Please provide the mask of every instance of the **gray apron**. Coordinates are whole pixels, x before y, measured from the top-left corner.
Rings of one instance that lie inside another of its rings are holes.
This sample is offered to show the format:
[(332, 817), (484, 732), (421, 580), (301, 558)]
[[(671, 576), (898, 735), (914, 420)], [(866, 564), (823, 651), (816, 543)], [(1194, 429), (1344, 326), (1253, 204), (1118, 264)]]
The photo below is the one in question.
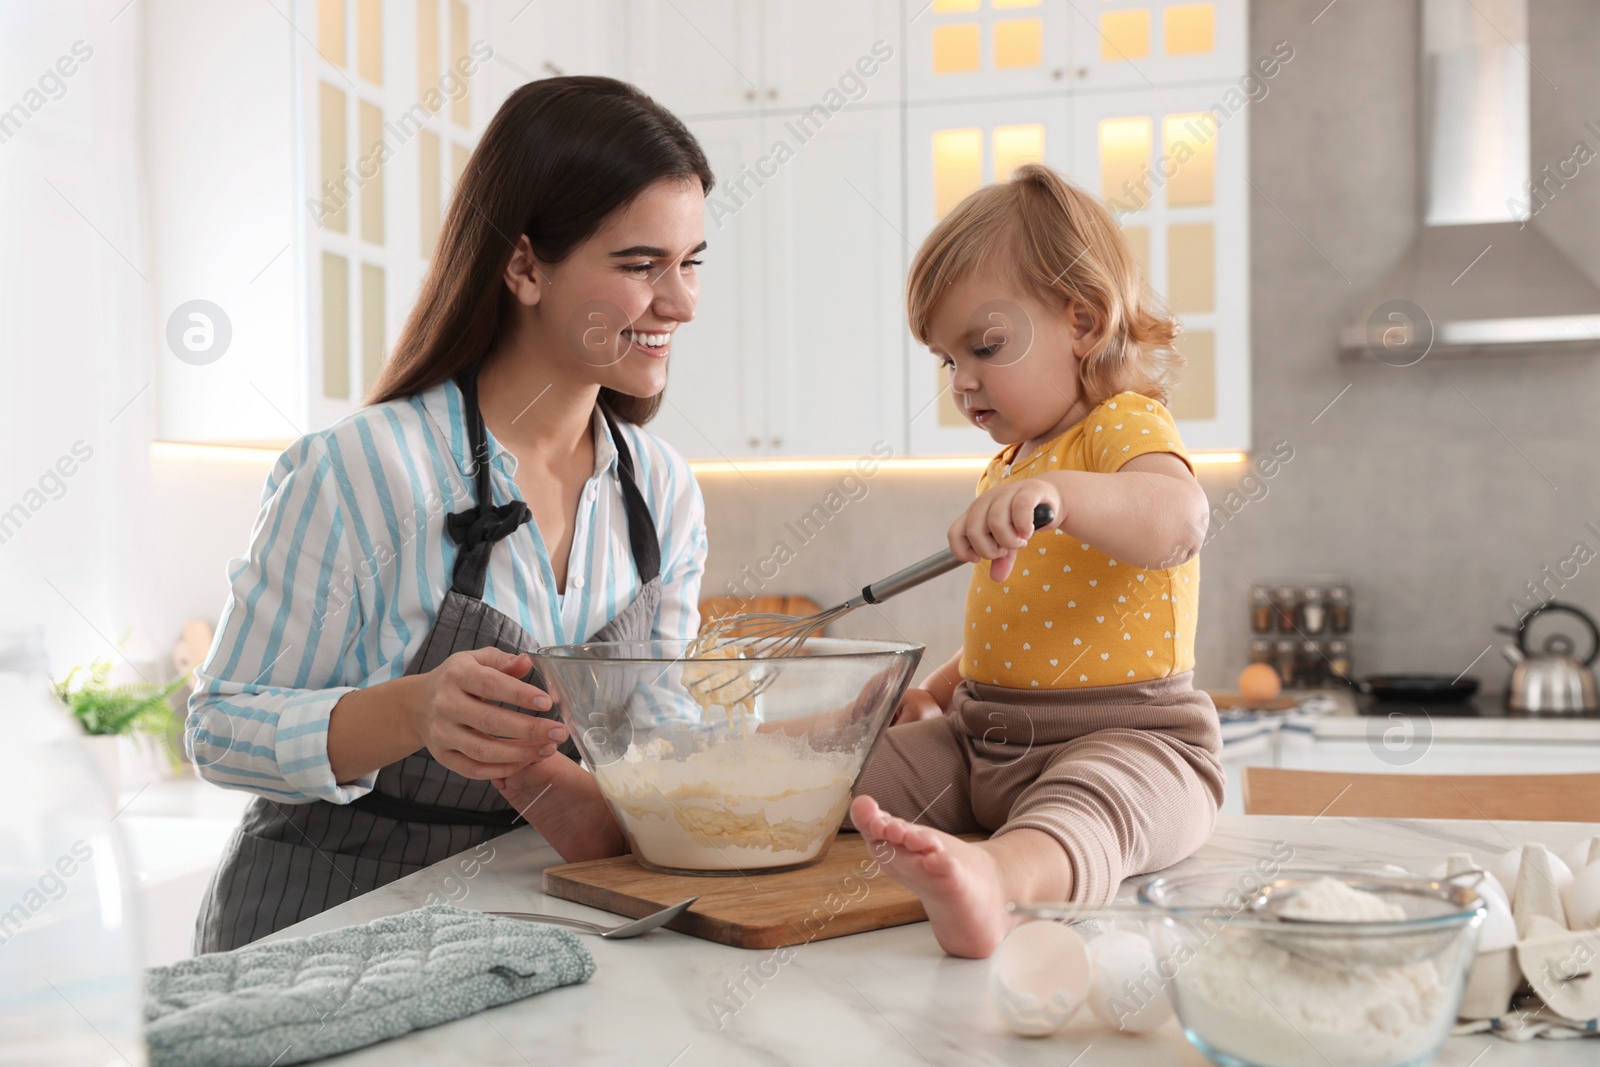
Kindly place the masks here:
[[(490, 782), (469, 779), (440, 765), (425, 748), (379, 770), (373, 791), (344, 806), (324, 801), (288, 804), (258, 796), (251, 801), (207, 890), (197, 922), (195, 948), (198, 953), (226, 950), (248, 943), (509, 831), (523, 822)], [(491, 548), (532, 517), (522, 500), (491, 508), (490, 457), (473, 377), (461, 381), (475, 470), (477, 506), (447, 517), (447, 531), (459, 547), (451, 583), (434, 624), (406, 673), (429, 672), (455, 652), (493, 646), (512, 653), (533, 649), (534, 641), (516, 622), (482, 602)], [(647, 640), (652, 636), (661, 596), (659, 538), (647, 504), (637, 484), (632, 455), (612, 416), (602, 408), (614, 441), (633, 560), (643, 587), (637, 598), (591, 637), (591, 641)], [(578, 753), (570, 738), (559, 750), (576, 761)], [(543, 688), (544, 682), (535, 668), (524, 680)], [(553, 708), (542, 717), (560, 718)]]

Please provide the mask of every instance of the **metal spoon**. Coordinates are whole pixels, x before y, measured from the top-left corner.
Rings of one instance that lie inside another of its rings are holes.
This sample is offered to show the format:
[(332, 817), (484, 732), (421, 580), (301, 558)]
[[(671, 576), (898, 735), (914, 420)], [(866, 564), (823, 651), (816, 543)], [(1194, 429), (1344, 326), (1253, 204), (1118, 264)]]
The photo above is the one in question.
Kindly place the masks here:
[(503, 911), (490, 911), (483, 914), (565, 926), (586, 933), (595, 934), (604, 939), (627, 939), (639, 936), (657, 928), (678, 917), (698, 900), (696, 896), (631, 922), (613, 927), (609, 927), (583, 920), (563, 916), (535, 913)]

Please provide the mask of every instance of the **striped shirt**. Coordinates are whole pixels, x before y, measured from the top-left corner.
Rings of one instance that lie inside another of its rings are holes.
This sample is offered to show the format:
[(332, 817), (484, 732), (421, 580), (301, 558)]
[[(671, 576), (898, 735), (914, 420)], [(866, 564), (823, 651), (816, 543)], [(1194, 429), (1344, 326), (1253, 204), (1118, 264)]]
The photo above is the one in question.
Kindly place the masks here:
[[(462, 392), (452, 381), (409, 398), (365, 408), (327, 429), (301, 438), (281, 455), (268, 478), (247, 556), (229, 562), (230, 597), (189, 705), (186, 745), (202, 777), (216, 784), (291, 802), (349, 802), (372, 789), (375, 773), (342, 785), (334, 781), (326, 750), (331, 709), (348, 692), (401, 677), (423, 643), (450, 584), (457, 547), (444, 530), (445, 515), (472, 507), (474, 492)], [(492, 549), (483, 601), (521, 624), (536, 646), (582, 642), (626, 607), (642, 589), (629, 545), (616, 448), (599, 410), (594, 414), (595, 471), (583, 489), (575, 515), (565, 595), (558, 593), (548, 552), (536, 525), (529, 521)], [(653, 633), (659, 639), (691, 638), (699, 626), (697, 600), (707, 549), (702, 496), (684, 459), (658, 438), (619, 419), (660, 538), (663, 594)], [(492, 504), (523, 499), (513, 479), (516, 459), (490, 435)]]

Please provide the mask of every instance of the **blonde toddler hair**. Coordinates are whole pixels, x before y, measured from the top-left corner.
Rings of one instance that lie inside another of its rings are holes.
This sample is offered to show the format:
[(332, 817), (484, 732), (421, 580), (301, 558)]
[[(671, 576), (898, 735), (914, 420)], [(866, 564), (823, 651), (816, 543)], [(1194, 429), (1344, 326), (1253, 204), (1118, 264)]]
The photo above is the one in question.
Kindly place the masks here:
[(1102, 203), (1043, 164), (1031, 163), (1016, 169), (1010, 181), (987, 186), (968, 196), (937, 224), (915, 256), (908, 281), (907, 306), (910, 329), (926, 345), (930, 318), (946, 289), (993, 262), (1044, 302), (1065, 307), (1070, 300), (1088, 311), (1097, 330), (1078, 371), (1084, 399), (1094, 405), (1119, 392), (1131, 390), (1166, 404), (1181, 357), (1173, 346), (1180, 327), (1160, 300), (1147, 288), (1119, 227)]

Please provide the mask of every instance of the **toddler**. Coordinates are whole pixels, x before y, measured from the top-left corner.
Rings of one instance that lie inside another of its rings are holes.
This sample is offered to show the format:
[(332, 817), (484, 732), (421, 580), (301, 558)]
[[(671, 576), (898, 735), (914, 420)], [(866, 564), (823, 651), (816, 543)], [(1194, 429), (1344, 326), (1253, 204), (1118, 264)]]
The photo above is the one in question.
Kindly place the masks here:
[[(953, 956), (987, 957), (1011, 927), (1007, 901), (1104, 902), (1127, 875), (1159, 869), (1185, 858), (1208, 839), (1223, 792), (1219, 727), (1213, 702), (1192, 686), (1199, 551), (1208, 521), (1207, 503), (1167, 407), (1177, 325), (1154, 303), (1114, 220), (1098, 201), (1036, 163), (968, 197), (940, 222), (917, 253), (907, 287), (910, 327), (949, 371), (953, 398), (965, 416), (1003, 446), (980, 479), (977, 498), (949, 527), (949, 543), (958, 557), (973, 562), (959, 653), (905, 698), (859, 779), (849, 818), (866, 838), (895, 846), (886, 870), (922, 898), (940, 946)], [(1031, 519), (1037, 504), (1050, 506), (1055, 520), (1035, 532)], [(991, 834), (971, 843), (956, 834)]]

